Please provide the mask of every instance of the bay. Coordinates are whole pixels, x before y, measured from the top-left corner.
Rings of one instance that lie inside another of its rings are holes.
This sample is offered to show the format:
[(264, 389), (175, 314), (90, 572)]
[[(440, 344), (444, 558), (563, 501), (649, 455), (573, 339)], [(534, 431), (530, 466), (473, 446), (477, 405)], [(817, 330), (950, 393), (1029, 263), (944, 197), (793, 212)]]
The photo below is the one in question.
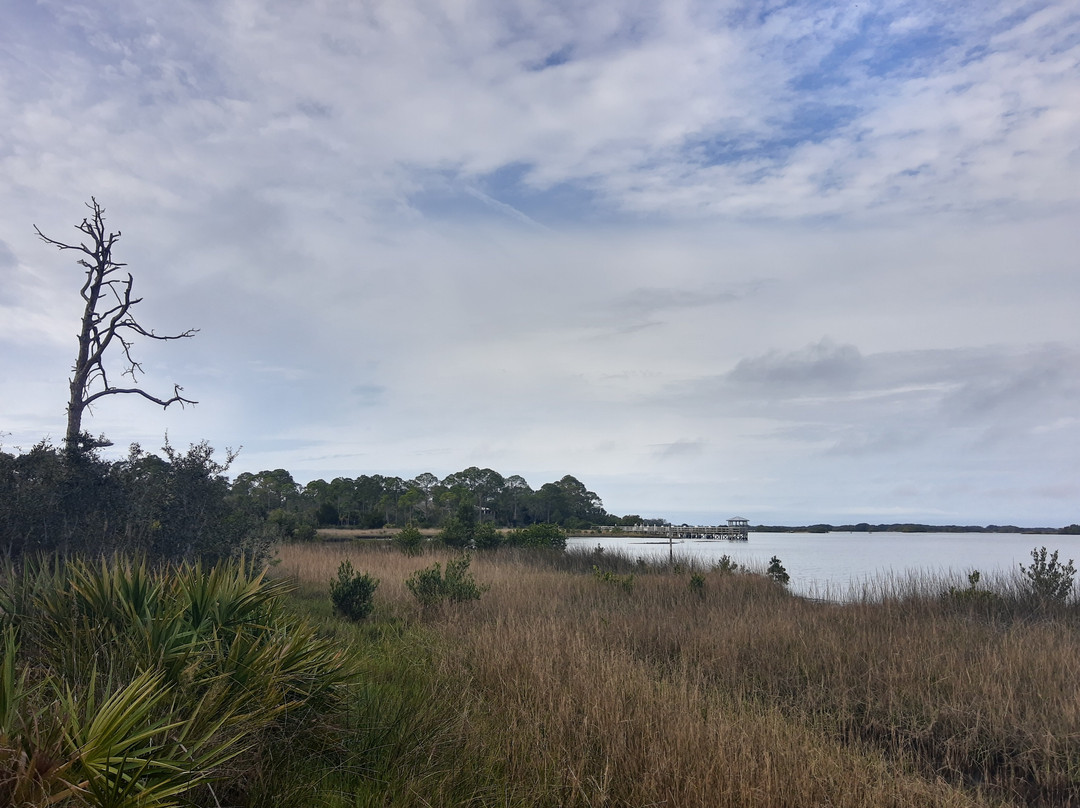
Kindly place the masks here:
[[(772, 556), (777, 556), (791, 577), (790, 590), (798, 595), (833, 600), (847, 600), (880, 591), (883, 586), (899, 587), (912, 580), (940, 579), (943, 585), (967, 586), (967, 574), (977, 569), (986, 581), (1019, 573), (1019, 565), (1031, 563), (1031, 549), (1044, 546), (1060, 552), (1060, 562), (1080, 558), (1080, 536), (1057, 534), (983, 533), (830, 533), (824, 534), (751, 532), (747, 542), (675, 540), (670, 549), (676, 559), (693, 560), (708, 568), (725, 554), (741, 566), (764, 572)], [(588, 536), (568, 539), (568, 547), (601, 548), (621, 552), (633, 558), (668, 560), (668, 541), (642, 537)]]

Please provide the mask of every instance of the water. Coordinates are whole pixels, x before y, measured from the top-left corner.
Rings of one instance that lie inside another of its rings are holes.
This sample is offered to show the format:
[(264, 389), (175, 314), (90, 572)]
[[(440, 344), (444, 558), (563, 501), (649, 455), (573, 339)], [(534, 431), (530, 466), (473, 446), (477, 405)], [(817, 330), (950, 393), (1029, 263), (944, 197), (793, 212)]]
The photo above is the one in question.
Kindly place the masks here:
[[(791, 578), (790, 591), (806, 596), (842, 600), (862, 592), (864, 585), (929, 576), (946, 579), (956, 585), (966, 585), (968, 573), (976, 569), (985, 577), (1013, 574), (1021, 563), (1028, 565), (1032, 548), (1046, 546), (1050, 552), (1060, 550), (1059, 561), (1080, 560), (1080, 536), (1003, 533), (762, 533), (750, 532), (748, 542), (674, 540), (672, 549), (676, 558), (694, 558), (708, 565), (727, 553), (738, 565), (764, 571), (773, 555), (778, 556)], [(668, 541), (651, 538), (596, 536), (571, 538), (567, 545), (618, 550), (632, 557), (667, 560), (669, 553)]]

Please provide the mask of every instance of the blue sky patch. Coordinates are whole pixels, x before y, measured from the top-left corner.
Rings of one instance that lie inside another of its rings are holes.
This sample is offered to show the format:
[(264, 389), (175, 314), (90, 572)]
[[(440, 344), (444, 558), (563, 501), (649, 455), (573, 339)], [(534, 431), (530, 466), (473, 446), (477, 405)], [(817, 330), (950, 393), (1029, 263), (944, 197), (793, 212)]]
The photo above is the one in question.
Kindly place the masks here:
[(479, 177), (462, 176), (457, 172), (442, 172), (430, 177), (423, 191), (410, 196), (410, 203), (424, 214), (435, 218), (478, 219), (500, 218), (530, 226), (554, 226), (562, 223), (587, 221), (591, 223), (616, 220), (615, 212), (598, 203), (598, 194), (583, 183), (561, 183), (542, 189), (528, 185), (527, 177), (533, 167), (529, 163), (514, 162)]
[(566, 45), (550, 53), (542, 60), (528, 68), (532, 71), (537, 72), (556, 67), (571, 61), (573, 50), (572, 45)]
[(837, 40), (830, 51), (811, 69), (804, 72), (789, 83), (796, 92), (817, 92), (832, 88), (849, 86), (853, 81), (865, 76), (877, 78), (899, 74), (918, 73), (920, 68), (941, 57), (961, 42), (949, 32), (927, 27), (896, 33), (889, 29), (896, 20), (890, 16), (876, 14), (861, 18), (857, 34)]
[(943, 55), (949, 50), (960, 43), (957, 39), (940, 32), (926, 30), (915, 32), (893, 40), (873, 49), (866, 63), (869, 76), (880, 77), (904, 72), (919, 73), (919, 67)]
[(713, 165), (735, 163), (754, 160), (780, 161), (791, 151), (801, 145), (825, 141), (854, 120), (861, 110), (853, 105), (834, 105), (810, 102), (796, 106), (786, 118), (770, 121), (774, 126), (774, 134), (763, 137), (747, 137), (720, 135), (691, 142), (685, 150), (701, 165)]

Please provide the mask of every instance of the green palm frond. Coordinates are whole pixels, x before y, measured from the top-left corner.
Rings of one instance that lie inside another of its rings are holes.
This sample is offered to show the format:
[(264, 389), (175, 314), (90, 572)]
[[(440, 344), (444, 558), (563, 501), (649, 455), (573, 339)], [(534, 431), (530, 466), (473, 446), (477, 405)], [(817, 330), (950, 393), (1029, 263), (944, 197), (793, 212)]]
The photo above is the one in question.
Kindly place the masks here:
[(176, 578), (184, 600), (187, 619), (191, 626), (199, 632), (245, 623), (256, 622), (266, 618), (269, 612), (274, 611), (276, 599), (292, 586), (284, 581), (267, 582), (262, 572), (252, 577), (245, 572), (242, 561), (221, 562), (208, 570), (204, 570), (201, 563), (185, 564), (176, 571)]
[(86, 793), (97, 808), (160, 808), (174, 804), (173, 798), (212, 777), (214, 770), (242, 751), (239, 736), (221, 736), (220, 730), (232, 718), (227, 710), (208, 722), (198, 705), (194, 711), (185, 709), (160, 671), (145, 671), (114, 692), (99, 705), (94, 694), (93, 682), (80, 699), (68, 688), (59, 696), (69, 723), (65, 730), (65, 740), (76, 763), (72, 768), (78, 779), (75, 788)]
[(3, 658), (0, 662), (0, 736), (6, 736), (15, 729), (25, 693), (27, 671), (18, 672), (16, 665), (16, 659), (18, 650), (17, 629), (12, 626), (6, 626), (3, 630)]
[(281, 733), (284, 721), (304, 720), (339, 706), (356, 670), (346, 653), (283, 609), (280, 596), (291, 586), (248, 572), (241, 560), (204, 568), (200, 563), (156, 569), (143, 562), (116, 556), (91, 562), (75, 559), (0, 567), (0, 725), (0, 805), (87, 805), (93, 808), (165, 808), (182, 801), (186, 792), (228, 771), (226, 764), (253, 744), (265, 742), (260, 733)]

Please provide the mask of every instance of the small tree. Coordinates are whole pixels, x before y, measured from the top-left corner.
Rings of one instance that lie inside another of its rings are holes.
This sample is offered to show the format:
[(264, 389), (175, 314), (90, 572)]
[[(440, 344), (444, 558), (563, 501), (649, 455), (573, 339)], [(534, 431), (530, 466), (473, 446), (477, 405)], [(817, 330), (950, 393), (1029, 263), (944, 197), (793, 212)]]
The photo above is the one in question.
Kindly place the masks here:
[[(143, 327), (134, 316), (131, 309), (142, 300), (132, 296), (133, 276), (128, 272), (126, 278), (116, 273), (127, 264), (114, 261), (113, 250), (122, 233), (107, 231), (104, 225), (104, 210), (93, 196), (87, 206), (92, 213), (76, 228), (88, 238), (89, 243), (69, 244), (48, 237), (35, 225), (34, 230), (42, 240), (62, 250), (73, 250), (84, 254), (77, 263), (85, 268), (85, 281), (80, 291), (85, 304), (81, 324), (77, 357), (70, 380), (65, 447), (69, 453), (94, 446), (94, 441), (82, 432), (82, 414), (97, 400), (109, 395), (136, 394), (166, 408), (174, 403), (193, 404), (198, 403), (181, 395), (183, 388), (175, 384), (172, 397), (165, 398), (154, 397), (136, 385), (143, 366), (132, 357), (133, 335), (163, 341), (191, 338), (197, 331), (190, 329), (174, 335), (160, 335)], [(119, 387), (110, 381), (104, 362), (105, 353), (114, 343), (118, 343), (127, 365), (121, 374), (131, 377), (133, 387)]]
[(481, 550), (489, 550), (499, 548), (504, 542), (504, 538), (492, 522), (485, 521), (477, 524), (474, 533), (473, 542), (476, 549)]
[(466, 549), (472, 545), (476, 528), (476, 515), (474, 506), (468, 503), (460, 503), (455, 514), (447, 519), (439, 536), (442, 542), (448, 546), (459, 549)]
[(692, 573), (690, 579), (689, 585), (690, 591), (699, 597), (703, 598), (705, 594), (705, 578), (704, 574), (698, 573)]
[(767, 575), (774, 581), (785, 586), (790, 582), (790, 577), (780, 560), (777, 556), (773, 556), (770, 560), (770, 564), (767, 570)]
[(1065, 565), (1059, 562), (1057, 549), (1049, 557), (1045, 546), (1031, 551), (1032, 562), (1030, 566), (1019, 565), (1027, 587), (1031, 595), (1040, 600), (1064, 602), (1072, 592), (1076, 571), (1072, 558)]
[(439, 562), (428, 568), (415, 571), (405, 582), (406, 586), (425, 610), (431, 609), (447, 601), (458, 603), (479, 599), (488, 587), (477, 585), (469, 570), (471, 557), (465, 553), (455, 559), (448, 561), (444, 575)]
[(734, 573), (738, 569), (739, 565), (732, 560), (729, 554), (723, 554), (713, 565), (713, 569), (721, 573), (728, 574)]
[(394, 546), (407, 556), (413, 557), (419, 555), (423, 552), (424, 537), (418, 528), (410, 524), (397, 533), (392, 540)]
[(369, 616), (373, 609), (373, 595), (380, 581), (369, 574), (356, 571), (347, 559), (339, 566), (337, 579), (330, 582), (330, 597), (336, 611), (353, 621), (359, 621)]

